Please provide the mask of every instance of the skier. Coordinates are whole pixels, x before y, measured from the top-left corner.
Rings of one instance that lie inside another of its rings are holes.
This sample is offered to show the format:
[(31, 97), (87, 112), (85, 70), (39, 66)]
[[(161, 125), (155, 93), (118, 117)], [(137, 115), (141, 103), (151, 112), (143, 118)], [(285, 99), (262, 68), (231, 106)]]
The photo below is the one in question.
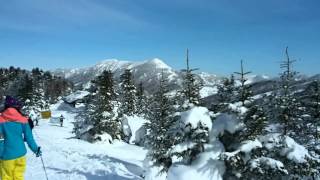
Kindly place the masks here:
[(20, 113), (21, 107), (21, 103), (14, 98), (10, 96), (6, 96), (5, 103), (5, 107), (4, 111), (0, 115), (0, 136), (2, 136), (4, 141), (2, 145), (3, 150), (0, 155), (1, 161), (0, 172), (2, 180), (23, 180), (26, 167), (26, 160), (25, 156), (27, 152), (24, 141), (26, 141), (30, 149), (35, 153), (37, 157), (41, 156), (41, 150), (34, 140), (30, 127), (28, 123), (28, 118), (24, 116)]
[(35, 119), (35, 126), (39, 126), (39, 123), (38, 125), (40, 118), (40, 116), (39, 113)]
[(62, 128), (63, 125), (64, 117), (61, 113), (60, 120), (60, 125)]

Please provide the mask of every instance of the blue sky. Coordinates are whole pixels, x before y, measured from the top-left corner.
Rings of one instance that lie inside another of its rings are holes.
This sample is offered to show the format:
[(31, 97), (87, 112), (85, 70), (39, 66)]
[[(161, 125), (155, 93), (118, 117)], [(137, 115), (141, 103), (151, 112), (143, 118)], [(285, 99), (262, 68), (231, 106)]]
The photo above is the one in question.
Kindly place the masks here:
[(294, 68), (304, 74), (312, 74), (319, 73), (320, 61), (320, 0), (172, 0), (44, 0), (0, 0), (0, 66), (6, 67), (12, 65), (29, 69), (36, 66), (46, 69), (83, 67), (92, 65), (101, 60), (112, 58), (124, 60), (140, 61), (155, 58), (163, 59), (167, 64), (177, 69), (183, 68), (186, 48), (190, 49), (191, 66), (199, 68), (203, 71), (225, 75), (239, 70), (240, 60), (243, 59), (247, 68), (257, 74), (277, 75), (280, 71), (278, 62), (285, 58), (284, 53), (285, 47), (288, 46), (291, 57), (298, 60)]

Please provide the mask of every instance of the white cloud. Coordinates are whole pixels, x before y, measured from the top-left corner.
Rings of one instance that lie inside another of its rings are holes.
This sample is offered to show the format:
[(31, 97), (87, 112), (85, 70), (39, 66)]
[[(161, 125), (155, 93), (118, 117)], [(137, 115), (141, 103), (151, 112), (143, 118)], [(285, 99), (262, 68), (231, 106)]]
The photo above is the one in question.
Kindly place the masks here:
[(113, 6), (112, 1), (102, 1), (105, 3), (100, 3), (94, 0), (20, 0), (12, 0), (8, 2), (0, 2), (0, 27), (4, 28), (31, 31), (46, 31), (54, 29), (79, 27), (86, 26), (112, 26), (132, 28), (145, 26), (146, 22), (129, 12), (123, 10), (118, 7)]

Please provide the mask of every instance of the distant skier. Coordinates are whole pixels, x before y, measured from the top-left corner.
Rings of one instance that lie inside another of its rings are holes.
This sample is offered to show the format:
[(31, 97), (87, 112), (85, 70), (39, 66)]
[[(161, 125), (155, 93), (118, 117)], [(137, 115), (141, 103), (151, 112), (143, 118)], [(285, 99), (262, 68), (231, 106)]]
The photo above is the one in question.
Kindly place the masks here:
[(60, 117), (60, 126), (63, 127), (64, 116), (62, 114)]
[(40, 115), (38, 114), (36, 118), (35, 119), (35, 126), (39, 126)]
[(2, 151), (0, 155), (1, 161), (0, 172), (2, 180), (23, 180), (26, 167), (26, 158), (25, 156), (27, 152), (25, 145), (25, 141), (26, 141), (30, 149), (35, 153), (37, 157), (41, 156), (41, 151), (39, 146), (35, 142), (32, 134), (31, 129), (28, 123), (28, 118), (22, 115), (20, 112), (22, 106), (20, 102), (11, 96), (7, 96), (5, 100), (5, 107), (4, 111), (0, 115), (0, 134), (3, 138), (2, 148), (1, 146)]

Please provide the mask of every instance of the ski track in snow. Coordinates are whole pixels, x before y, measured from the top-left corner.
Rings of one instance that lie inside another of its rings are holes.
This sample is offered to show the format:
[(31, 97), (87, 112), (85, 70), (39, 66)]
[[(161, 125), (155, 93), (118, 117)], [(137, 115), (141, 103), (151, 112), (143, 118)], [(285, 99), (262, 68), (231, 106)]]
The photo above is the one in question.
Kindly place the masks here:
[[(121, 180), (144, 179), (140, 176), (143, 174), (143, 161), (147, 152), (139, 147), (119, 142), (112, 145), (100, 144), (93, 144), (80, 140), (74, 138), (74, 134), (72, 134), (73, 122), (76, 115), (76, 112), (62, 103), (60, 103), (52, 107), (52, 113), (54, 117), (59, 117), (62, 113), (65, 118), (64, 123), (64, 127), (61, 127), (57, 124), (53, 124), (46, 120), (41, 120), (39, 124), (40, 126), (35, 127), (33, 131), (34, 137), (38, 144), (42, 148), (43, 156), (42, 155), (47, 171), (49, 180)], [(27, 168), (25, 176), (26, 180), (46, 180), (45, 173), (42, 166), (41, 159), (36, 157), (30, 150), (28, 150), (27, 159)]]

